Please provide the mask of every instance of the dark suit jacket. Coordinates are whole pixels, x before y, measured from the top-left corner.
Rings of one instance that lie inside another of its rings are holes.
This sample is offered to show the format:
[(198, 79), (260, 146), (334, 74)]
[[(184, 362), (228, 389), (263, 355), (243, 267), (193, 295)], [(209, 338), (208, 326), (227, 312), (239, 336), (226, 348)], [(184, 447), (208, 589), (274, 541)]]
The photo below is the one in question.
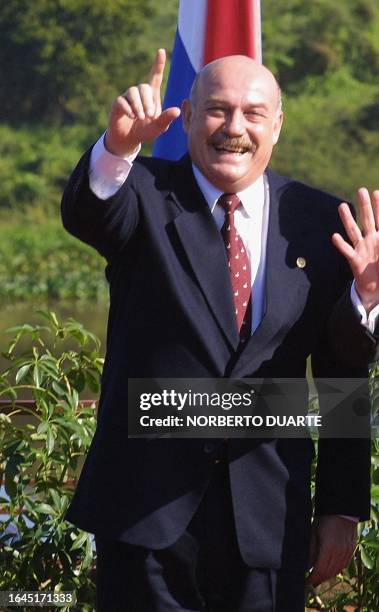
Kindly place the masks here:
[[(305, 377), (307, 356), (312, 355), (314, 376), (367, 376), (367, 362), (374, 352), (375, 339), (359, 324), (346, 291), (350, 278), (349, 269), (330, 241), (333, 231), (342, 231), (337, 211), (338, 200), (327, 194), (267, 171), (270, 188), (270, 208), (267, 247), (266, 312), (261, 324), (241, 353), (237, 351), (238, 339), (231, 288), (224, 245), (208, 207), (196, 183), (187, 156), (177, 163), (156, 159), (138, 159), (125, 185), (107, 201), (99, 201), (88, 188), (88, 152), (77, 166), (64, 193), (62, 208), (64, 226), (74, 235), (96, 248), (107, 260), (106, 275), (110, 285), (110, 307), (106, 355), (97, 430), (66, 518), (82, 528), (103, 536), (153, 548), (163, 548), (174, 542), (183, 532), (200, 503), (212, 471), (219, 440), (127, 439), (127, 378)], [(251, 567), (305, 567), (307, 557), (311, 515), (310, 474), (313, 446), (311, 439), (231, 439), (229, 445), (230, 476), (238, 539), (243, 558)], [(324, 440), (320, 441), (315, 514), (346, 514), (369, 518), (369, 472), (370, 448), (368, 440)], [(295, 265), (299, 255), (308, 261), (303, 270)]]

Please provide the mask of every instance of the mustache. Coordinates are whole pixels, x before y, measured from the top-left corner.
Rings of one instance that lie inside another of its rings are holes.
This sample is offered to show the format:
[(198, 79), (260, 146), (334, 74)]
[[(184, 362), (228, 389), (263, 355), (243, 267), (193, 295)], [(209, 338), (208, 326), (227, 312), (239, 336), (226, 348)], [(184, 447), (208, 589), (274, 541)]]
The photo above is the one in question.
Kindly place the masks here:
[(231, 137), (225, 136), (221, 134), (217, 134), (209, 138), (208, 143), (213, 146), (225, 148), (238, 152), (241, 151), (245, 151), (254, 152), (256, 148), (253, 144), (248, 137), (244, 136), (236, 137)]

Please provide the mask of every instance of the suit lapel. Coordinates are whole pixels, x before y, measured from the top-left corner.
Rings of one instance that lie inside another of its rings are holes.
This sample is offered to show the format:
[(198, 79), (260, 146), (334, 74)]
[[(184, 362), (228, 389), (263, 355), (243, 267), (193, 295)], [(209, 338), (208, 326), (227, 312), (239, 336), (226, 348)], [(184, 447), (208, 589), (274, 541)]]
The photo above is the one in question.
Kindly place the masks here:
[(239, 338), (234, 309), (234, 303), (224, 243), (207, 204), (194, 178), (190, 159), (186, 156), (179, 163), (176, 169), (174, 179), (174, 188), (169, 195), (176, 203), (180, 213), (172, 220), (196, 278), (212, 313), (218, 323), (223, 334), (234, 349), (238, 346)]

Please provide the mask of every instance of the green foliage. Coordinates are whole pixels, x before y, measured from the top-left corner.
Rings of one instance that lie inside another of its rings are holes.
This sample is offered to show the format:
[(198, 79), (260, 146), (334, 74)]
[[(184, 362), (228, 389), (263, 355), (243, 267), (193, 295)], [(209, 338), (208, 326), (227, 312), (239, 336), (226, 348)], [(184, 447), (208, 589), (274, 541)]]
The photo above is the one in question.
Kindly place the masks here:
[[(349, 606), (362, 612), (373, 612), (379, 609), (379, 590), (378, 586), (379, 562), (379, 439), (375, 438), (372, 443), (371, 477), (372, 481), (371, 510), (371, 521), (367, 523), (360, 523), (358, 530), (359, 538), (358, 545), (353, 558), (348, 568), (334, 579), (321, 585), (316, 589), (311, 588), (308, 590), (307, 605), (311, 610), (327, 610), (331, 612), (344, 612)], [(373, 377), (377, 377), (379, 373), (377, 369), (372, 372)]]
[[(8, 362), (8, 368), (0, 374), (0, 398), (9, 400), (8, 411), (0, 414), (0, 479), (4, 484), (6, 496), (0, 499), (0, 508), (8, 517), (0, 522), (0, 541), (1, 559), (0, 590), (36, 590), (75, 591), (78, 604), (70, 610), (89, 612), (94, 609), (93, 567), (94, 563), (91, 536), (64, 521), (64, 516), (73, 492), (79, 470), (95, 430), (95, 406), (84, 406), (79, 399), (79, 393), (87, 391), (98, 392), (103, 362), (99, 355), (99, 340), (73, 319), (61, 324), (53, 313), (42, 313), (48, 325), (23, 325), (8, 331), (13, 335), (4, 354)], [(34, 406), (22, 407), (21, 401), (26, 396), (34, 400)], [(54, 344), (52, 350), (47, 348), (47, 339)], [(19, 348), (27, 341), (26, 351)], [(21, 415), (26, 412), (28, 416), (26, 422)]]
[(305, 3), (301, 0), (289, 0), (283, 9), (283, 4), (277, 0), (263, 0), (263, 38), (264, 62), (276, 73), (283, 88), (290, 93), (301, 93), (304, 81), (315, 75), (325, 77), (346, 67), (355, 79), (368, 83), (377, 79), (379, 64), (379, 6), (376, 0), (340, 0), (334, 3), (327, 0), (315, 0), (311, 3)]
[(22, 222), (3, 224), (0, 245), (0, 301), (37, 301), (46, 303), (53, 300), (78, 300), (105, 301), (107, 294), (107, 286), (104, 274), (104, 261), (94, 250), (70, 236), (62, 227), (59, 220), (36, 221), (34, 212), (30, 211), (22, 217)]
[[(348, 568), (334, 579), (321, 585), (317, 589), (309, 588), (307, 596), (307, 604), (311, 610), (327, 610), (331, 612), (343, 612), (347, 610), (346, 606), (352, 606), (351, 610), (358, 610), (362, 612), (373, 612), (379, 609), (379, 588), (378, 584), (379, 568), (379, 434), (378, 424), (379, 410), (379, 365), (375, 364), (371, 369), (369, 381), (373, 423), (377, 423), (372, 432), (371, 477), (372, 486), (371, 493), (371, 520), (366, 523), (360, 523), (358, 527), (358, 545), (352, 560)], [(314, 484), (316, 469), (316, 456), (312, 469), (312, 496), (314, 493)], [(316, 408), (317, 403), (312, 408)]]
[(45, 209), (45, 214), (51, 214), (57, 211), (61, 197), (62, 191), (68, 176), (82, 153), (99, 135), (95, 130), (92, 136), (88, 128), (72, 127), (59, 128), (36, 124), (14, 128), (4, 125), (0, 125), (0, 208), (24, 209), (30, 206), (39, 205)]
[(71, 237), (62, 227), (59, 210), (62, 192), (68, 176), (85, 148), (92, 142), (89, 130), (72, 126), (57, 129), (40, 125), (15, 129), (0, 125), (0, 220), (1, 230), (0, 253), (0, 301), (37, 301), (46, 303), (52, 300), (80, 300), (103, 301), (107, 295), (107, 287), (103, 271), (105, 262), (95, 251)]
[(301, 0), (290, 0), (285, 7), (277, 0), (264, 0), (263, 5), (263, 39), (264, 61), (277, 75), (285, 95), (285, 121), (282, 135), (274, 155), (272, 166), (281, 173), (304, 181), (353, 201), (358, 187), (364, 185), (372, 189), (378, 187), (377, 166), (379, 147), (379, 86), (377, 77), (379, 66), (379, 6), (376, 0), (341, 0), (337, 2), (322, 0), (306, 3)]
[[(147, 72), (151, 61), (151, 45), (157, 37), (145, 38), (146, 31), (156, 16), (160, 24), (162, 11), (158, 3), (151, 0), (106, 0), (36, 0), (29, 4), (22, 0), (12, 0), (2, 4), (0, 12), (0, 36), (2, 43), (2, 52), (0, 58), (0, 71), (4, 85), (0, 90), (0, 121), (10, 120), (15, 123), (33, 120), (53, 122), (71, 121), (79, 118), (89, 124), (105, 125), (108, 108), (114, 96), (125, 89), (126, 85)], [(174, 5), (170, 0), (164, 4), (170, 6)]]
[(280, 140), (274, 153), (272, 164), (278, 172), (294, 177), (353, 202), (356, 197), (357, 188), (364, 185), (372, 190), (378, 187), (377, 161), (379, 157), (379, 88), (377, 82), (366, 83), (355, 80), (345, 68), (324, 79), (318, 77), (308, 78), (303, 90), (299, 95), (285, 98), (285, 118)]

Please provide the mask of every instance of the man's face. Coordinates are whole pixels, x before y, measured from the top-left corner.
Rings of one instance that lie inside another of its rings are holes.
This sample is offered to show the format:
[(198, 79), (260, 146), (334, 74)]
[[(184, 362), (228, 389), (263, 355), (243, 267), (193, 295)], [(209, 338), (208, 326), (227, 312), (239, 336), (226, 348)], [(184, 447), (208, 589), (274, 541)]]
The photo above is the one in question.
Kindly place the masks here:
[(185, 101), (183, 105), (184, 125), (187, 132), (189, 153), (193, 162), (210, 182), (224, 192), (238, 192), (250, 185), (263, 173), (270, 159), (273, 147), (278, 139), (282, 122), (282, 115), (278, 107), (278, 89), (274, 78), (266, 69), (246, 58), (235, 56), (220, 61), (200, 79), (193, 102)]

